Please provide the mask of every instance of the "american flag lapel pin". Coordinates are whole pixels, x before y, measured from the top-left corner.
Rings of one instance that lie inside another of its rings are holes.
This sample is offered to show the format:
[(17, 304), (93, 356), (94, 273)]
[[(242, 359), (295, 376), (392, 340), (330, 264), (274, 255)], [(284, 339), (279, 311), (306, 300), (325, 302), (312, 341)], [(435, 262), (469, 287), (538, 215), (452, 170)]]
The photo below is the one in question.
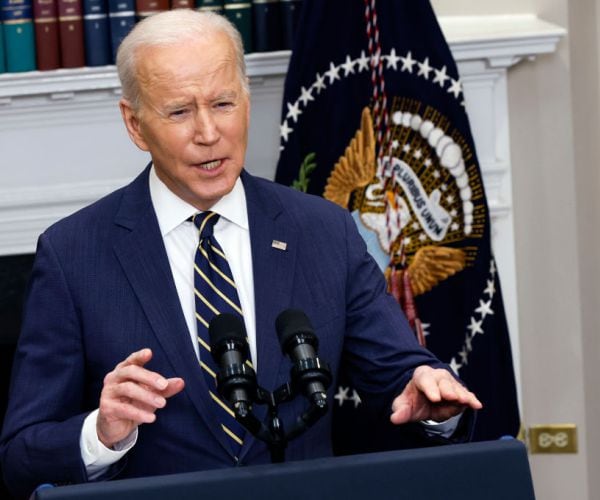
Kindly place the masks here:
[(272, 243), (272, 248), (274, 248), (279, 250), (286, 251), (287, 247), (287, 244), (288, 243), (277, 240), (273, 240)]

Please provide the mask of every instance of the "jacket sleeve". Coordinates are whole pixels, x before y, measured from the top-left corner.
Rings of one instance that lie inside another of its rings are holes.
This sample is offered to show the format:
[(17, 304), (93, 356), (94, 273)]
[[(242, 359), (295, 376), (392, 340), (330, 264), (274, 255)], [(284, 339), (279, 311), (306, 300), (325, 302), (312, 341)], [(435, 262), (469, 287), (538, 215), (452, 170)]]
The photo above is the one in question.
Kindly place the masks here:
[(351, 216), (346, 211), (345, 220), (345, 235), (347, 256), (346, 315), (346, 333), (344, 345), (344, 363), (353, 384), (363, 399), (370, 399), (369, 405), (377, 405), (387, 414), (391, 413), (391, 402), (403, 389), (410, 379), (415, 368), (425, 364), (437, 368), (448, 368), (429, 351), (419, 345), (399, 305), (387, 292), (387, 286), (382, 272), (368, 252), (363, 239), (360, 235)]
[(16, 496), (27, 496), (41, 483), (78, 483), (87, 479), (80, 452), (79, 441), (83, 421), (87, 414), (83, 409), (83, 392), (86, 378), (81, 334), (81, 326), (73, 299), (58, 259), (47, 236), (43, 235), (39, 239), (36, 257), (26, 296), (21, 334), (16, 352), (7, 411), (0, 443), (0, 456), (6, 483)]

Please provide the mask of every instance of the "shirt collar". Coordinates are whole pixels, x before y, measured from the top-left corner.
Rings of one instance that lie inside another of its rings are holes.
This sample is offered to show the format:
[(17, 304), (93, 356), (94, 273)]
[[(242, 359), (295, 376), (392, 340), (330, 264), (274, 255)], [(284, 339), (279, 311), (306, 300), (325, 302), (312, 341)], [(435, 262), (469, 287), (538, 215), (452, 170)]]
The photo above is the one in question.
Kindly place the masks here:
[[(157, 217), (161, 234), (164, 237), (198, 211), (195, 207), (180, 198), (169, 189), (158, 177), (152, 165), (149, 176), (150, 197)], [(224, 196), (212, 207), (210, 211), (217, 212), (220, 216), (246, 230), (249, 228), (245, 193), (242, 180), (238, 177), (231, 192)]]

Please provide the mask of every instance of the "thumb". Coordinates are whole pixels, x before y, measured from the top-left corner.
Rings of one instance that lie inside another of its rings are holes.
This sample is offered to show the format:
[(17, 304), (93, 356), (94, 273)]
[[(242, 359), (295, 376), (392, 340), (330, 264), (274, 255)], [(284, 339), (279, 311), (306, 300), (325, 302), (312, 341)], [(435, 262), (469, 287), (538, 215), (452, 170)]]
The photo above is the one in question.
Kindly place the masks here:
[(407, 388), (398, 396), (394, 400), (392, 404), (392, 413), (390, 417), (390, 421), (394, 424), (397, 425), (409, 422), (412, 419), (414, 402), (407, 394), (408, 385)]

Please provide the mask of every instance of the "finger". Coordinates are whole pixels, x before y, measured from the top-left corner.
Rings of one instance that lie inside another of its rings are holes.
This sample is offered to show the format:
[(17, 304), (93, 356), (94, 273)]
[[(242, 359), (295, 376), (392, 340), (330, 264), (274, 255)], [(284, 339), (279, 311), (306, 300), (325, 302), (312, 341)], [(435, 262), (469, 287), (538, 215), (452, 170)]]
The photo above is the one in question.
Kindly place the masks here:
[(461, 385), (453, 378), (441, 378), (438, 382), (438, 386), (440, 393), (441, 399), (444, 401), (460, 401), (462, 397), (464, 399), (466, 396), (465, 392)]
[(106, 376), (105, 383), (110, 384), (118, 384), (127, 381), (132, 381), (139, 384), (143, 384), (157, 391), (162, 391), (166, 389), (168, 385), (167, 380), (160, 374), (137, 365), (129, 364), (117, 368)]
[(451, 377), (447, 379), (441, 380), (439, 384), (440, 389), (443, 400), (448, 401), (452, 401), (464, 406), (468, 406), (474, 409), (480, 409), (482, 405), (475, 395), (455, 379)]
[(160, 392), (164, 398), (169, 398), (174, 395), (180, 392), (185, 387), (185, 383), (183, 379), (176, 377), (178, 378), (173, 378), (167, 379), (168, 387)]
[(442, 400), (438, 380), (438, 376), (433, 369), (426, 370), (428, 371), (423, 370), (415, 373), (413, 378), (417, 389), (431, 402), (436, 403)]
[(437, 422), (442, 422), (461, 413), (465, 410), (465, 406), (449, 403), (437, 405), (431, 408), (430, 414), (428, 418), (433, 420)]
[(118, 364), (116, 368), (119, 368), (125, 366), (132, 365), (142, 366), (148, 362), (152, 357), (152, 350), (148, 348), (144, 348), (140, 350), (130, 354), (125, 360)]
[(409, 422), (412, 418), (412, 407), (408, 402), (404, 401), (397, 402), (398, 398), (397, 397), (392, 406), (392, 413), (390, 416), (390, 421), (396, 425), (405, 423)]
[(155, 409), (164, 407), (166, 404), (166, 399), (161, 395), (137, 383), (130, 381), (126, 381), (121, 383), (109, 386), (103, 393), (102, 397), (109, 400), (113, 400), (117, 399), (123, 401), (124, 399), (136, 403), (143, 405), (146, 405)]
[(134, 404), (126, 400), (113, 399), (109, 399), (104, 401), (101, 408), (101, 413), (103, 417), (108, 423), (116, 421), (130, 421), (137, 425), (145, 423), (152, 423), (156, 420), (155, 409), (150, 408), (140, 405)]

